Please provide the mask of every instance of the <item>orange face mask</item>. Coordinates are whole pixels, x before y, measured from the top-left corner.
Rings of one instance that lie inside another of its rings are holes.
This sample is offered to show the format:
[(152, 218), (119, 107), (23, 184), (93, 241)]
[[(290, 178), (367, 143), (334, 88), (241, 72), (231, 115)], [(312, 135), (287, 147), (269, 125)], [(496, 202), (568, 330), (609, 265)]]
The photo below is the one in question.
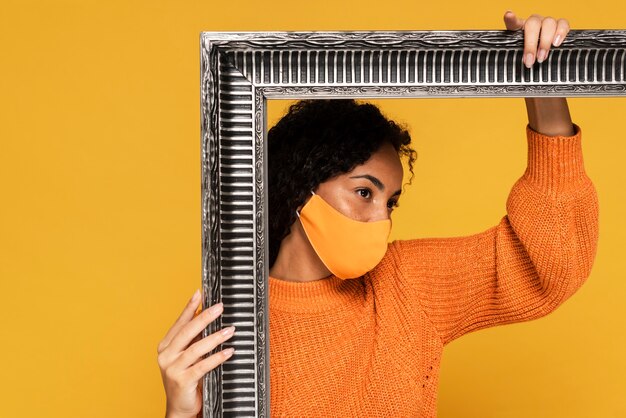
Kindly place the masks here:
[(311, 191), (313, 195), (297, 215), (310, 242), (317, 254), (329, 270), (336, 276), (342, 279), (357, 278), (371, 270), (380, 262), (387, 250), (387, 241), (391, 228), (391, 223), (389, 219), (379, 221), (363, 222), (349, 218), (338, 211), (318, 195)]

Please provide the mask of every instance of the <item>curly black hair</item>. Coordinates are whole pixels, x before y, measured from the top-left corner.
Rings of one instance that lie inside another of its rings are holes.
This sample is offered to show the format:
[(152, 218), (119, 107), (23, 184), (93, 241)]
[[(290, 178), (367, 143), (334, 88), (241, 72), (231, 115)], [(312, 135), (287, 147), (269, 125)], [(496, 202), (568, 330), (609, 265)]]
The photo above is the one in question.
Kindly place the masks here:
[(296, 209), (305, 202), (311, 191), (320, 184), (338, 175), (349, 172), (364, 162), (386, 142), (392, 143), (400, 157), (407, 156), (411, 175), (409, 185), (413, 177), (413, 165), (417, 157), (417, 152), (410, 147), (411, 138), (409, 132), (397, 123), (386, 118), (376, 106), (370, 103), (358, 103), (353, 99), (313, 99), (299, 101), (290, 106), (288, 111), (268, 132), (268, 140), (269, 250), (269, 267), (273, 265), (277, 257), (281, 242), (290, 233), (290, 228), (297, 218)]

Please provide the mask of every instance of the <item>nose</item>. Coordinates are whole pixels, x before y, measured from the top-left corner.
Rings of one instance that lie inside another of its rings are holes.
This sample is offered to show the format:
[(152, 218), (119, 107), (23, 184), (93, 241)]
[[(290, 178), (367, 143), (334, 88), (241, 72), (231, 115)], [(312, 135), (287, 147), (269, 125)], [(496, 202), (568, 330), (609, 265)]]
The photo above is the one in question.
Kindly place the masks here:
[(382, 204), (379, 204), (374, 207), (376, 208), (373, 208), (369, 218), (368, 221), (371, 222), (390, 219), (390, 214), (388, 209), (386, 203)]

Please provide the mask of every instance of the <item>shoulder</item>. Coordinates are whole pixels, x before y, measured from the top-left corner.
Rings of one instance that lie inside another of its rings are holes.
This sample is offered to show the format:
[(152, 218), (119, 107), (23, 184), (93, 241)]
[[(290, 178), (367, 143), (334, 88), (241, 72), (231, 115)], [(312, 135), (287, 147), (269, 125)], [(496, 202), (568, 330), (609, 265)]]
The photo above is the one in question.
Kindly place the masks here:
[(365, 275), (366, 281), (371, 281), (374, 290), (387, 290), (391, 287), (394, 287), (400, 279), (401, 273), (401, 253), (398, 239), (388, 243), (387, 251), (377, 266)]

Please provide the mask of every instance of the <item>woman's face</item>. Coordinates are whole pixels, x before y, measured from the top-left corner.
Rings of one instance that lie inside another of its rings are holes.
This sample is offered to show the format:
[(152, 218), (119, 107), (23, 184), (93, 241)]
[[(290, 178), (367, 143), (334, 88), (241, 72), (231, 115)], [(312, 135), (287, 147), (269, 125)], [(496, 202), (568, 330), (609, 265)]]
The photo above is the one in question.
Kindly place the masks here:
[(342, 214), (356, 220), (366, 222), (388, 219), (400, 196), (403, 177), (403, 168), (398, 154), (392, 145), (387, 142), (364, 163), (354, 168), (351, 172), (342, 174), (320, 184), (314, 192), (319, 195)]

